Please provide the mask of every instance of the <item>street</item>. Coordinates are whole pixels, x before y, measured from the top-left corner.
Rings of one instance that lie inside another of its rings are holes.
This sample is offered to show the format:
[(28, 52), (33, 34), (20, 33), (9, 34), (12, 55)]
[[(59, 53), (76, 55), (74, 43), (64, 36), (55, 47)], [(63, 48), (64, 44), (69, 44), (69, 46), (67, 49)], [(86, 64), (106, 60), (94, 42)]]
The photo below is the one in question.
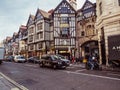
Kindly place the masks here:
[(102, 71), (98, 71), (92, 70), (94, 71), (83, 69), (85, 68), (80, 68), (80, 67), (76, 65), (72, 65), (68, 67), (68, 68), (64, 70), (65, 69), (60, 69), (54, 70), (50, 68), (40, 68), (38, 64), (26, 63), (21, 63), (7, 62), (3, 62), (3, 63), (0, 67), (0, 72), (1, 72), (13, 80), (29, 89), (30, 90), (120, 90), (120, 72)]

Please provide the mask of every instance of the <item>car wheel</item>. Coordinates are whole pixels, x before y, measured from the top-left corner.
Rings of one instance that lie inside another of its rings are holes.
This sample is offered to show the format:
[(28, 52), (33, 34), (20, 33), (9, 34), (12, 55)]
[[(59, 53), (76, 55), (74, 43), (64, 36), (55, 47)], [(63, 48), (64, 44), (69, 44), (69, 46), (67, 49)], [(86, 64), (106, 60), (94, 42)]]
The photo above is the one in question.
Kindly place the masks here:
[(0, 61), (0, 64), (2, 64), (2, 61)]
[(63, 69), (66, 69), (66, 67), (63, 67)]
[(58, 68), (57, 67), (54, 63), (53, 68), (54, 69)]
[(44, 65), (42, 62), (40, 63), (39, 64), (40, 67), (44, 67)]

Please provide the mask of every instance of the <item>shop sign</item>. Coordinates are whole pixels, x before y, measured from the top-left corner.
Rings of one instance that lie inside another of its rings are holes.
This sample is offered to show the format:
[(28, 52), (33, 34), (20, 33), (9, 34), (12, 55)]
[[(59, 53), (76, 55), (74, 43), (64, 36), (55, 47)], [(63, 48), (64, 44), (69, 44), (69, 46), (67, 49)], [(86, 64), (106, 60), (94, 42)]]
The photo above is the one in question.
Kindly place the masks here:
[(109, 60), (119, 60), (120, 58), (120, 35), (116, 35), (114, 36), (109, 36), (108, 39), (108, 50), (109, 58), (108, 56)]

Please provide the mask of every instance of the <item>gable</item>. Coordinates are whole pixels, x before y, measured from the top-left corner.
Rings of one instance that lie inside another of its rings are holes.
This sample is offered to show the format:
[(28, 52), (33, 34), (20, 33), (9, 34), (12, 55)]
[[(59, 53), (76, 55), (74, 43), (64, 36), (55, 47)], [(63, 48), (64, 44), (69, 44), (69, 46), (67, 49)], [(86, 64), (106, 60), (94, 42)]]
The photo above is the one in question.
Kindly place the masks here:
[(64, 14), (75, 13), (76, 12), (72, 6), (65, 0), (64, 0), (55, 8), (54, 13), (59, 13)]
[(27, 26), (33, 24), (34, 22), (34, 20), (30, 14), (27, 24)]
[(96, 15), (95, 11), (96, 12), (95, 4), (91, 3), (90, 1), (86, 0), (86, 1), (83, 6), (81, 10), (82, 10), (82, 13), (84, 16), (86, 18)]
[(37, 21), (43, 19), (43, 17), (41, 13), (39, 12), (37, 12), (35, 17), (35, 21)]
[(82, 8), (84, 10), (88, 9), (93, 7), (93, 4), (91, 2), (87, 1), (86, 1)]

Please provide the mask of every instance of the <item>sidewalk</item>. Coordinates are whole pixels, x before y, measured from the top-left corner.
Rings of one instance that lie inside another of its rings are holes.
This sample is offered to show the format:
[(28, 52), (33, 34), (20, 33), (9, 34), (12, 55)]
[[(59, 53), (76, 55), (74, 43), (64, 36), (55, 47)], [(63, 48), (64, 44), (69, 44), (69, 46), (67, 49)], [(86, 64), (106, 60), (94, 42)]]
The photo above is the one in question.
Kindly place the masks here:
[[(120, 72), (120, 68), (114, 68), (108, 67), (104, 65), (102, 65), (102, 70), (105, 71), (111, 71), (116, 72)], [(70, 66), (79, 67), (85, 69), (85, 64), (83, 63), (73, 63), (71, 64), (70, 65)]]
[(28, 90), (28, 89), (21, 85), (12, 80), (6, 76), (2, 73), (0, 71), (0, 90)]

